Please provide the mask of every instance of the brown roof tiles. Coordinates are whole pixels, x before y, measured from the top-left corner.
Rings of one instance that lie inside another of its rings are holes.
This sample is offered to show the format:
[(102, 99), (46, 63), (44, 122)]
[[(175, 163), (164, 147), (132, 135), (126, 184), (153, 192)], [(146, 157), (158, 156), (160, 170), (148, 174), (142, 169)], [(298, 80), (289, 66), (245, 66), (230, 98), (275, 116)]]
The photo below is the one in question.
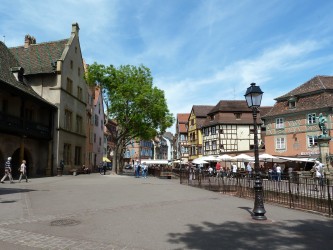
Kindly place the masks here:
[(30, 44), (28, 48), (22, 46), (10, 48), (10, 50), (15, 57), (20, 63), (20, 64), (24, 69), (26, 75), (32, 74), (49, 73), (55, 72), (55, 64), (54, 64), (57, 60), (61, 58), (62, 54), (69, 39), (62, 39), (64, 40), (35, 44)]
[(201, 117), (205, 118), (207, 115), (211, 110), (214, 106), (206, 105), (193, 105), (192, 109), (194, 114), (197, 117), (195, 118), (199, 118)]
[[(264, 118), (267, 117), (300, 112), (309, 111), (316, 109), (324, 108), (329, 107), (333, 107), (333, 76), (316, 76), (288, 93), (279, 97), (275, 99), (277, 101), (273, 107), (269, 112), (265, 114)], [(291, 97), (295, 97), (296, 103), (295, 107), (289, 107), (289, 100)]]
[(178, 113), (177, 116), (178, 123), (187, 123), (188, 121), (188, 119), (190, 115), (189, 113)]
[(333, 90), (333, 77), (331, 76), (316, 76), (311, 79), (303, 84), (284, 95), (281, 96), (275, 99), (276, 100), (285, 99), (292, 96), (296, 96), (306, 94), (310, 94), (308, 93), (319, 91), (326, 90), (330, 89)]
[(5, 86), (16, 88), (16, 89), (25, 93), (51, 106), (55, 107), (55, 106), (51, 104), (36, 93), (29, 84), (28, 85), (23, 77), (23, 79), (22, 83), (16, 79), (11, 71), (11, 68), (15, 67), (19, 68), (21, 66), (7, 47), (4, 43), (0, 42), (0, 83), (7, 85)]

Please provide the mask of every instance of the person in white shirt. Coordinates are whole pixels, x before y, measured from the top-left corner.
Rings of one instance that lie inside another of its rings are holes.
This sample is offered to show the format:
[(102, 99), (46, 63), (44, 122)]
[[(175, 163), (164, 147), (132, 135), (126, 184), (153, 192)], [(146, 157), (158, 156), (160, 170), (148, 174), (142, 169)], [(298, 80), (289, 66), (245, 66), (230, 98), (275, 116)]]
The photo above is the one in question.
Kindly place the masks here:
[(208, 169), (209, 175), (210, 176), (214, 175), (213, 174), (213, 169), (210, 165)]
[(252, 168), (250, 162), (247, 164), (246, 170), (248, 174), (248, 177), (251, 178), (252, 176)]
[(276, 166), (277, 180), (280, 181), (281, 181), (281, 172), (282, 170), (280, 166), (278, 165)]
[(26, 161), (24, 160), (23, 160), (21, 165), (20, 168), (20, 174), (19, 181), (20, 183), (22, 178), (24, 174), (26, 181), (27, 182), (28, 182), (27, 173), (26, 165)]
[(237, 169), (238, 168), (236, 164), (233, 164), (232, 167), (232, 177), (236, 177)]

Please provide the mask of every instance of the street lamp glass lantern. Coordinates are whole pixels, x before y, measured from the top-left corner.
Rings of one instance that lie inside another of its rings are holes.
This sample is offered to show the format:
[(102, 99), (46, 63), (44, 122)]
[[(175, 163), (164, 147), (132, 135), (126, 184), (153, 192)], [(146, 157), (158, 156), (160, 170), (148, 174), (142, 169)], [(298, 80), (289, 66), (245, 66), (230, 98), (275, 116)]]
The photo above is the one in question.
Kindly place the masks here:
[(251, 83), (251, 86), (248, 88), (247, 89), (245, 96), (247, 103), (248, 107), (251, 108), (260, 107), (263, 93), (258, 85), (257, 87), (255, 83)]

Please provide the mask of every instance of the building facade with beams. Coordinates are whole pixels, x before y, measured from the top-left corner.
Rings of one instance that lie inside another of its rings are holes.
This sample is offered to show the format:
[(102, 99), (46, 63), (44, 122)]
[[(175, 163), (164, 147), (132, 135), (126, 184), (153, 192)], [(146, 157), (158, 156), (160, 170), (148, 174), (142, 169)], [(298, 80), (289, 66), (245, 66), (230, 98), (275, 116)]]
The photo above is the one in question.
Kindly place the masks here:
[(188, 113), (178, 113), (180, 114), (177, 114), (175, 129), (176, 127), (176, 133), (174, 139), (174, 156), (173, 160), (178, 160), (184, 163), (188, 162), (189, 154), (189, 148), (188, 135), (187, 126), (190, 114)]
[[(265, 140), (266, 148), (266, 152), (273, 155), (291, 157), (306, 157), (319, 158), (319, 147), (317, 142), (317, 138), (321, 133), (318, 124), (318, 117), (321, 113), (327, 120), (328, 135), (332, 136), (333, 97), (333, 76), (315, 76), (315, 77), (296, 88), (281, 96), (276, 98), (276, 102), (271, 110), (263, 117), (266, 127), (266, 136)], [(333, 149), (332, 141), (329, 145), (329, 155), (327, 155), (328, 160), (332, 163)]]
[[(0, 164), (3, 166), (8, 157), (12, 157), (12, 174), (15, 179), (19, 176), (18, 168), (21, 164), (22, 160), (26, 160), (27, 170), (29, 177), (34, 177), (45, 176), (46, 172), (51, 170), (54, 118), (58, 108), (43, 98), (34, 91), (27, 80), (24, 75), (24, 70), (4, 43), (0, 42), (0, 137)], [(0, 167), (0, 175), (4, 176), (4, 166)]]
[(202, 148), (202, 126), (204, 123), (209, 112), (214, 106), (206, 105), (193, 105), (189, 116), (188, 123), (188, 129), (187, 131), (188, 135), (189, 157), (189, 161), (191, 161), (203, 155)]
[(51, 147), (52, 154), (50, 167), (48, 168), (47, 175), (56, 174), (61, 160), (65, 162), (64, 172), (68, 173), (71, 169), (80, 167), (84, 164), (86, 141), (86, 106), (87, 86), (83, 76), (84, 74), (84, 67), (80, 45), (79, 36), (79, 25), (75, 22), (72, 26), (70, 37), (62, 40), (42, 43), (36, 43), (36, 38), (26, 34), (24, 46), (10, 48), (11, 53), (15, 56), (21, 66), (25, 69), (24, 76), (28, 81), (33, 90), (40, 96), (57, 107), (57, 112), (54, 118), (53, 142)]
[[(202, 126), (203, 144), (203, 155), (207, 156), (208, 155), (235, 154), (244, 153), (253, 154), (254, 146), (254, 130), (252, 109), (248, 108), (247, 104), (245, 100), (221, 100), (218, 104), (207, 113), (207, 116)], [(257, 126), (259, 146), (262, 145), (260, 111), (257, 118)]]

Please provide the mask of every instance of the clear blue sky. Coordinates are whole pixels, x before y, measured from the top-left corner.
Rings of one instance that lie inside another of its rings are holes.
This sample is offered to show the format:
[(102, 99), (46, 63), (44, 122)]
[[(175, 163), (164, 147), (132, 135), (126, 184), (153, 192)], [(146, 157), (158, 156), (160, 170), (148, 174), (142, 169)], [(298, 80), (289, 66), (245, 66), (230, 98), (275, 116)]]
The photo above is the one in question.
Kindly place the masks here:
[(29, 34), (35, 37), (38, 43), (69, 38), (72, 23), (78, 22), (80, 27), (80, 40), (82, 53), (87, 63), (97, 62), (102, 64), (118, 66), (124, 64), (138, 65), (143, 64), (151, 69), (154, 79), (154, 84), (165, 92), (170, 111), (174, 114), (190, 112), (192, 105), (215, 105), (220, 100), (244, 99), (244, 93), (251, 82), (256, 82), (264, 92), (262, 105), (273, 105), (276, 97), (286, 93), (317, 75), (333, 75), (333, 1), (327, 0), (236, 0), (108, 0), (61, 0), (53, 1), (45, 0), (23, 1), (2, 0), (0, 7), (0, 37), (9, 47), (23, 45), (25, 35)]

